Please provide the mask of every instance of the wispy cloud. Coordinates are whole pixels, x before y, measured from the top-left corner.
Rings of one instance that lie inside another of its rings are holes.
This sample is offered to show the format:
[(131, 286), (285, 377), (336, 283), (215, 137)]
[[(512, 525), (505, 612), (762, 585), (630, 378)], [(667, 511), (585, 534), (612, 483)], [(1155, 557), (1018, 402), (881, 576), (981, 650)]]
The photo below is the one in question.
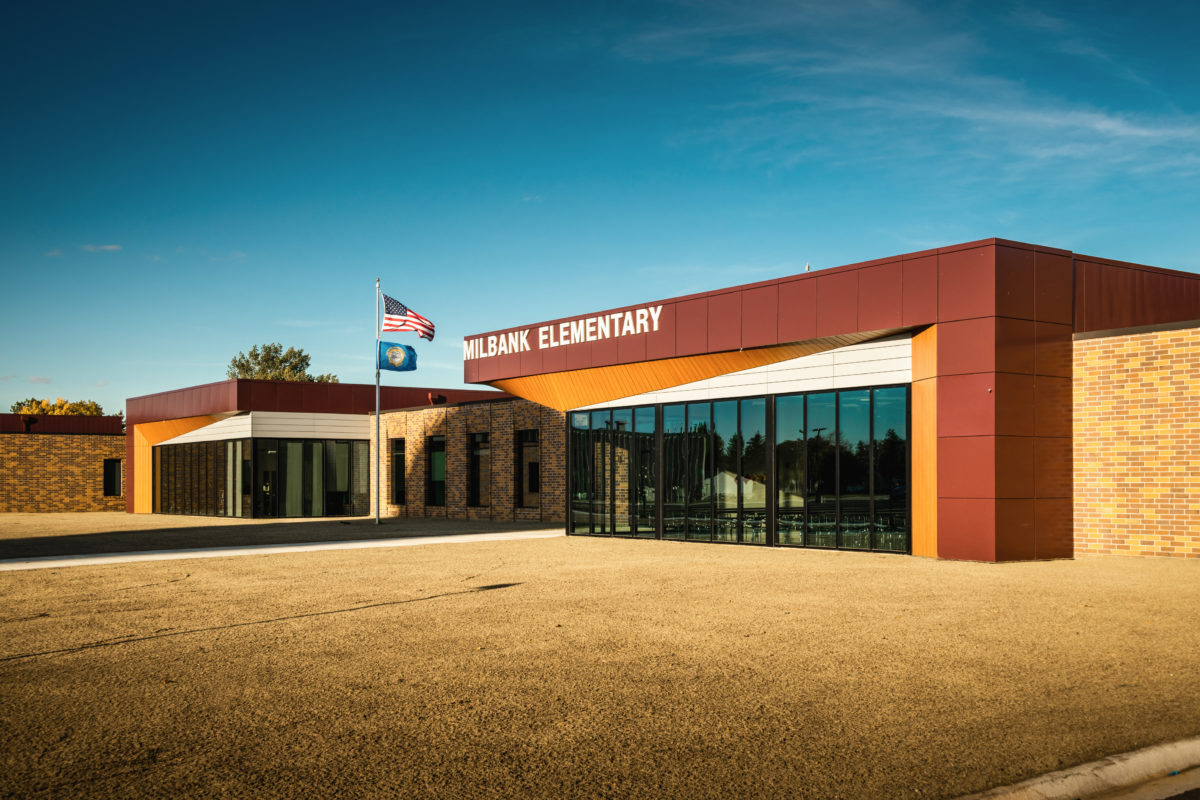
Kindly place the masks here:
[(99, 380), (93, 385), (97, 388), (102, 388), (107, 386), (109, 382), (108, 380)]
[[(674, 144), (711, 146), (722, 160), (780, 170), (813, 163), (835, 170), (852, 163), (892, 170), (909, 166), (957, 178), (985, 164), (1002, 178), (1044, 174), (1048, 164), (1062, 168), (1057, 179), (1152, 173), (1198, 174), (1200, 115), (1179, 112), (1165, 95), (1091, 39), (1083, 25), (1033, 9), (979, 20), (901, 0), (838, 4), (817, 0), (750, 4), (719, 0), (715, 2), (677, 4), (673, 20), (631, 32), (612, 46), (618, 57), (646, 63), (685, 62), (710, 69), (715, 84), (736, 87), (743, 97), (712, 109), (719, 122), (680, 133)], [(1045, 78), (1046, 65), (1068, 66), (1092, 80), (1054, 81)], [(1120, 100), (1104, 89), (1116, 78), (1130, 82), (1141, 97)], [(1015, 59), (1009, 50), (1018, 38), (1038, 51)]]
[(92, 253), (101, 252), (115, 252), (120, 251), (124, 248), (118, 244), (105, 244), (101, 245), (93, 244), (85, 244), (80, 247), (83, 251)]
[(210, 262), (226, 262), (243, 260), (247, 258), (247, 254), (239, 250), (235, 250), (224, 256), (214, 256), (210, 258)]
[(28, 382), (38, 384), (48, 384), (52, 383), (52, 378), (43, 376), (31, 376), (28, 378)]
[(146, 255), (147, 260), (157, 263), (163, 262), (163, 256), (156, 254)]
[(537, 194), (525, 194), (521, 199), (523, 203), (541, 203), (545, 200), (541, 195)]
[(0, 382), (6, 382), (12, 380), (16, 376), (12, 373), (8, 373), (0, 377)]
[(44, 253), (44, 257), (60, 257), (64, 254), (61, 249), (56, 249)]

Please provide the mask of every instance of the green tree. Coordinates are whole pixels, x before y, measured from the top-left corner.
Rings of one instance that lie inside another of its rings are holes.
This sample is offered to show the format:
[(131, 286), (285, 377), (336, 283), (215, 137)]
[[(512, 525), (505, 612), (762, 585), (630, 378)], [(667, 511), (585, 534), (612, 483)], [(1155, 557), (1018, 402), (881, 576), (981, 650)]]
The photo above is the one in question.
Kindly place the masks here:
[(270, 343), (260, 346), (256, 345), (251, 347), (248, 353), (239, 352), (231, 361), (226, 373), (228, 378), (260, 379), (284, 381), (338, 383), (338, 376), (331, 374), (311, 375), (307, 372), (312, 359), (302, 350), (290, 346), (285, 352), (280, 343)]
[(102, 407), (94, 401), (89, 400), (79, 401), (69, 401), (60, 397), (53, 401), (47, 399), (31, 398), (13, 403), (10, 408), (12, 413), (23, 414), (52, 415), (75, 415), (98, 416), (105, 415)]

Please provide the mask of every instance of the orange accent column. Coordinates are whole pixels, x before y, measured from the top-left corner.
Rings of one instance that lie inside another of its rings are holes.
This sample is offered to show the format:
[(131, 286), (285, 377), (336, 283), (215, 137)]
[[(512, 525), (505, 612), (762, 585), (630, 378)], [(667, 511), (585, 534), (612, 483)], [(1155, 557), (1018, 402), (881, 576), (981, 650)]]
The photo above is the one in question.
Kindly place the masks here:
[(914, 555), (937, 558), (937, 524), (938, 502), (937, 477), (937, 326), (933, 325), (912, 337), (912, 410), (911, 452), (912, 464), (912, 551)]
[(208, 425), (223, 418), (222, 416), (205, 415), (133, 425), (134, 457), (133, 506), (133, 513), (151, 513), (153, 509), (153, 486), (152, 447), (164, 441)]

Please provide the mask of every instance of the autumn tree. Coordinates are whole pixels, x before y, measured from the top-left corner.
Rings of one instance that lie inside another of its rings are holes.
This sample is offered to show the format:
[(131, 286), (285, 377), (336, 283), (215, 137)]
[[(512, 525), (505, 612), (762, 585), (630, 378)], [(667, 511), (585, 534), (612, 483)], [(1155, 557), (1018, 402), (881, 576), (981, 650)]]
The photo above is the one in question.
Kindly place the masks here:
[(13, 403), (10, 408), (12, 413), (21, 414), (50, 415), (73, 415), (104, 416), (103, 408), (94, 401), (89, 400), (79, 401), (68, 401), (64, 398), (59, 397), (54, 402), (48, 399), (30, 398)]
[(256, 345), (251, 347), (248, 353), (239, 352), (231, 361), (226, 373), (228, 378), (261, 379), (282, 381), (338, 383), (337, 375), (330, 374), (310, 375), (308, 369), (312, 359), (302, 350), (290, 346), (285, 352), (280, 343), (269, 343), (261, 346)]

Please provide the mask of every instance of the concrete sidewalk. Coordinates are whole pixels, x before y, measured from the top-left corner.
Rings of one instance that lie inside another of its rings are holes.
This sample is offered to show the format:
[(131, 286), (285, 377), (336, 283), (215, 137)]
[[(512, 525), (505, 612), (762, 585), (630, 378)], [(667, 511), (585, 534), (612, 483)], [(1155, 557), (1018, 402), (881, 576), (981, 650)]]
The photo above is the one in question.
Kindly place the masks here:
[(161, 561), (200, 558), (222, 558), (235, 556), (264, 555), (307, 552), (401, 547), (436, 544), (460, 544), (557, 537), (566, 535), (562, 531), (548, 530), (527, 530), (492, 533), (425, 536), (414, 534), (404, 538), (358, 540), (296, 544), (273, 544), (232, 547), (185, 548), (174, 550), (166, 550), (67, 556), (46, 556), (23, 559), (0, 560), (0, 572), (7, 571), (99, 565), (149, 561)]
[(562, 531), (562, 526), (553, 523), (425, 518), (385, 518), (377, 525), (373, 517), (331, 518), (249, 519), (111, 512), (34, 514), (20, 513), (0, 514), (0, 561), (29, 560), (52, 557), (99, 556), (128, 553), (347, 542), (408, 538), (520, 532), (532, 530)]

